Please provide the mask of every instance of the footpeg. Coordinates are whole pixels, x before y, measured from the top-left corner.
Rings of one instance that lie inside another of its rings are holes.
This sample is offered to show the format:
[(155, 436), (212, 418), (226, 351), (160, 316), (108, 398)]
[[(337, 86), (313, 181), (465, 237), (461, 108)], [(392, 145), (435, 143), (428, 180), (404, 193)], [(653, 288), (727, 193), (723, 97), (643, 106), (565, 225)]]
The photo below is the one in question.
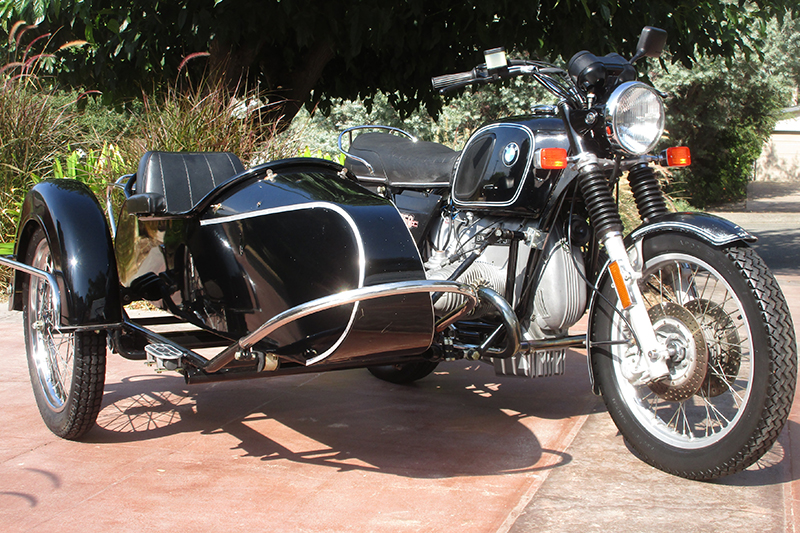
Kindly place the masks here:
[(156, 364), (156, 371), (171, 370), (177, 370), (180, 366), (180, 361), (183, 355), (181, 351), (169, 344), (150, 344), (144, 347), (147, 355), (146, 364), (151, 365)]

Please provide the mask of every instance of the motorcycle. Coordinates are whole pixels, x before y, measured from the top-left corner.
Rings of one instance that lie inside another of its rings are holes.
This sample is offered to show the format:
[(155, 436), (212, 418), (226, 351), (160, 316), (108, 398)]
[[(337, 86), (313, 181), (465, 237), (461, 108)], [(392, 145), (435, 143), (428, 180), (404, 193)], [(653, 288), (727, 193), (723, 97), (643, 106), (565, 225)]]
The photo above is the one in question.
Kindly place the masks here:
[[(636, 79), (635, 60), (661, 55), (667, 33), (647, 26), (642, 32), (634, 58), (578, 52), (565, 70), (540, 61), (508, 59), (502, 49), (488, 50), (485, 63), (468, 72), (433, 78), (433, 87), (445, 91), (522, 76), (533, 79), (559, 98), (558, 104), (533, 107), (530, 115), (491, 122), (474, 132), (461, 151), (418, 139), (397, 128), (362, 126), (345, 130), (339, 138), (346, 166), (315, 159), (286, 159), (246, 169), (234, 154), (147, 152), (136, 171), (108, 187), (107, 215), (86, 185), (65, 179), (37, 183), (24, 200), (14, 255), (0, 260), (15, 269), (10, 307), (22, 311), (30, 376), (42, 420), (58, 436), (76, 440), (92, 427), (100, 408), (107, 350), (182, 374), (188, 384), (361, 368), (390, 383), (409, 383), (423, 378), (443, 362), (465, 359), (490, 363), (499, 375), (535, 378), (563, 374), (567, 348), (586, 347), (591, 386), (603, 399), (622, 435), (647, 463), (678, 476), (706, 480), (737, 472), (754, 463), (772, 446), (786, 421), (793, 400), (797, 359), (793, 325), (783, 293), (762, 260), (749, 245), (756, 238), (731, 222), (703, 213), (669, 213), (653, 165), (685, 166), (691, 157), (685, 146), (650, 155), (665, 129), (662, 94)], [(643, 224), (625, 236), (613, 190), (626, 173)], [(162, 312), (138, 314), (124, 306), (137, 301), (151, 302)], [(588, 312), (588, 331), (577, 336), (568, 331)]]

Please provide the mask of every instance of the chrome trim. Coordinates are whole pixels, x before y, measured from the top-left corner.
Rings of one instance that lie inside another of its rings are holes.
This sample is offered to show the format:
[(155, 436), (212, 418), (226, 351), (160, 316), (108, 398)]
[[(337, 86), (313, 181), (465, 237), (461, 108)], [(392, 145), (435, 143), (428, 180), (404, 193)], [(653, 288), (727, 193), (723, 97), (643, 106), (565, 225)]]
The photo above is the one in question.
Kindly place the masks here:
[(681, 221), (667, 220), (669, 221), (655, 222), (638, 228), (631, 233), (630, 238), (634, 241), (638, 241), (651, 234), (672, 230), (684, 233), (695, 235), (715, 246), (723, 246), (739, 240), (743, 240), (747, 242), (755, 242), (756, 238), (750, 233), (737, 225), (731, 223), (735, 228), (733, 232), (721, 234), (710, 231), (696, 224)]
[(512, 307), (503, 297), (493, 290), (486, 288), (479, 288), (478, 293), (480, 299), (487, 301), (493, 305), (500, 311), (503, 322), (506, 335), (505, 346), (502, 350), (490, 347), (495, 337), (499, 332), (501, 328), (499, 328), (482, 343), (478, 350), (481, 356), (485, 354), (499, 358), (507, 358), (512, 357), (520, 351), (521, 341), (521, 329), (519, 321)]
[[(200, 226), (206, 226), (233, 222), (247, 219), (308, 209), (324, 209), (334, 212), (343, 218), (349, 226), (356, 241), (358, 252), (358, 267), (359, 271), (357, 289), (363, 288), (366, 274), (366, 260), (363, 241), (357, 225), (350, 215), (340, 206), (326, 202), (309, 202), (307, 203), (269, 208), (210, 219), (204, 219), (200, 221)], [(307, 364), (316, 363), (328, 357), (338, 348), (348, 335), (355, 321), (359, 308), (356, 300), (348, 323), (339, 339), (327, 350), (311, 359)]]
[(136, 174), (128, 174), (120, 177), (117, 181), (112, 184), (109, 184), (106, 189), (106, 208), (110, 226), (112, 241), (116, 236), (116, 222), (113, 210), (112, 193), (115, 188), (124, 191), (127, 184)]
[(23, 272), (27, 274), (35, 276), (45, 280), (50, 287), (54, 311), (59, 318), (59, 326), (62, 321), (61, 306), (61, 293), (55, 275), (23, 263), (17, 261), (11, 258), (13, 256), (0, 256), (0, 264)]
[(399, 128), (380, 125), (362, 125), (360, 126), (351, 127), (342, 131), (338, 137), (338, 147), (340, 151), (348, 157), (366, 166), (370, 173), (374, 176), (374, 167), (367, 161), (344, 150), (342, 140), (345, 134), (348, 134), (349, 140), (349, 144), (352, 145), (353, 138), (352, 133), (353, 131), (366, 129), (382, 129), (390, 132), (399, 133), (409, 138), (414, 142), (417, 142), (417, 138), (409, 133)]
[[(252, 332), (224, 350), (212, 359), (202, 369), (209, 373), (216, 372), (233, 360), (237, 352), (253, 346), (281, 327), (309, 315), (343, 305), (389, 296), (422, 293), (447, 292), (460, 294), (468, 299), (467, 304), (460, 316), (469, 312), (477, 306), (481, 291), (488, 296), (490, 289), (475, 290), (472, 286), (456, 282), (433, 280), (420, 280), (418, 281), (396, 282), (351, 290), (317, 299), (287, 310), (277, 315)], [(520, 335), (519, 326), (517, 321), (517, 331), (510, 334), (512, 338)], [(307, 361), (305, 365), (309, 365), (316, 361)], [(506, 312), (511, 309), (506, 302)]]
[(533, 155), (535, 151), (536, 145), (534, 132), (525, 125), (512, 123), (495, 123), (483, 127), (472, 134), (463, 149), (457, 161), (453, 171), (452, 190), (456, 191), (456, 181), (459, 175), (459, 168), (462, 162), (462, 157), (467, 151), (473, 139), (477, 138), (482, 133), (489, 130), (502, 127), (513, 127), (522, 130), (529, 136), (530, 144), (526, 165), (521, 181), (513, 197), (508, 201), (503, 203), (497, 202), (461, 202), (452, 194), (453, 201), (456, 206), (468, 208), (473, 207), (505, 207), (513, 205), (518, 199), (525, 186), (533, 161)]
[[(637, 81), (630, 81), (621, 84), (613, 91), (605, 105), (604, 114), (604, 118), (609, 141), (615, 149), (622, 150), (629, 154), (636, 155), (643, 155), (651, 151), (658, 142), (663, 134), (665, 125), (665, 112), (663, 100), (654, 88), (644, 83)], [(635, 88), (642, 88), (652, 93), (660, 104), (661, 124), (660, 130), (645, 150), (641, 151), (633, 151), (621, 143), (618, 135), (617, 120), (617, 109), (620, 99), (628, 90)]]

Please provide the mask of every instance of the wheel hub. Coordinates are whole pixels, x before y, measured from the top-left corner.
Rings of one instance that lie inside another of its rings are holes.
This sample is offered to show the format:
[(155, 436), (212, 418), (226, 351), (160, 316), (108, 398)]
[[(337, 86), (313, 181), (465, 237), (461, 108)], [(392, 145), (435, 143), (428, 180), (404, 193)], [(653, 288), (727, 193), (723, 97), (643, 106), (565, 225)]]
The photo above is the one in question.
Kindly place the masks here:
[(709, 354), (709, 370), (699, 392), (706, 397), (716, 397), (728, 391), (738, 375), (741, 363), (741, 341), (736, 328), (729, 314), (719, 305), (707, 300), (699, 299), (690, 302), (685, 306), (694, 316), (703, 331)]
[(696, 394), (703, 384), (708, 372), (709, 357), (707, 343), (701, 327), (690, 310), (675, 303), (668, 302), (649, 308), (649, 315), (658, 339), (662, 341), (672, 355), (668, 363), (670, 373), (668, 378), (649, 384), (650, 390), (669, 401), (681, 402)]

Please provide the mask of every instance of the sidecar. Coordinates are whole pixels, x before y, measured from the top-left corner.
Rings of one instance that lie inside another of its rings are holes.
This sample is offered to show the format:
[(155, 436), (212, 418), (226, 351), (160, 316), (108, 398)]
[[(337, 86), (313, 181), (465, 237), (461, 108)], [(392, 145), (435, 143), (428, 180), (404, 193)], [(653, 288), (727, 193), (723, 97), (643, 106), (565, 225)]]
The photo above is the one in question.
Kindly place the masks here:
[[(89, 427), (77, 428), (75, 417), (67, 413), (87, 390), (86, 367), (96, 375), (104, 371), (105, 345), (126, 358), (147, 360), (159, 369), (179, 370), (190, 383), (434, 360), (442, 355), (432, 348), (434, 335), (471, 311), (490, 291), (452, 282), (426, 280), (418, 249), (399, 212), (390, 201), (361, 187), (345, 169), (328, 161), (304, 158), (275, 161), (247, 170), (233, 153), (145, 153), (135, 174), (124, 176), (108, 190), (107, 219), (98, 201), (84, 184), (70, 180), (43, 181), (25, 197), (14, 255), (0, 260), (15, 270), (9, 307), (23, 311), (29, 365), (40, 410), (51, 429), (62, 436), (77, 437)], [(436, 319), (432, 304), (432, 293), (460, 293), (464, 303), (452, 316)], [(519, 341), (511, 334), (511, 352)]]

